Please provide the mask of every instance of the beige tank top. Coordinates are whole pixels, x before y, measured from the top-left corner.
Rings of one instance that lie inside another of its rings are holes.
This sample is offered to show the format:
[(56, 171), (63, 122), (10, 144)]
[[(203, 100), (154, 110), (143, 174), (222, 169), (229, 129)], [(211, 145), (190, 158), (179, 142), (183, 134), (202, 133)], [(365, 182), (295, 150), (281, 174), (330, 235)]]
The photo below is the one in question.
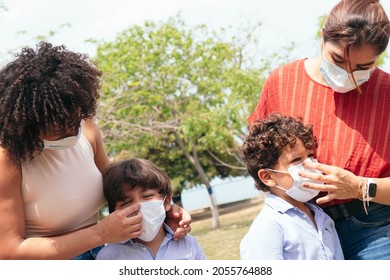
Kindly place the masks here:
[(97, 223), (99, 216), (99, 211), (104, 204), (105, 200), (102, 187), (102, 176), (94, 162), (94, 155), (92, 147), (86, 137), (82, 134), (77, 144), (72, 148), (60, 150), (52, 150), (46, 149), (32, 160), (22, 165), (22, 193), (24, 206), (26, 225), (26, 238), (40, 236), (49, 236), (58, 235)]

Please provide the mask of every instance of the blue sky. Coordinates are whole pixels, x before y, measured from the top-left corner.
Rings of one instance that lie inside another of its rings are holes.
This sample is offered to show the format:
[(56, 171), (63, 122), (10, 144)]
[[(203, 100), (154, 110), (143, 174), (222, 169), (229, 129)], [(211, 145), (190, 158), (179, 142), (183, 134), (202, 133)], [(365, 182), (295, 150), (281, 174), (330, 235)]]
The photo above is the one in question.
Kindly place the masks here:
[[(0, 13), (0, 50), (3, 54), (4, 49), (15, 49), (24, 44), (34, 45), (34, 36), (47, 34), (49, 30), (57, 30), (61, 31), (50, 40), (55, 44), (64, 44), (69, 48), (75, 51), (87, 53), (93, 56), (95, 52), (95, 46), (84, 41), (91, 38), (108, 40), (112, 39), (121, 31), (134, 24), (141, 24), (146, 20), (161, 21), (173, 16), (180, 12), (187, 25), (205, 24), (214, 29), (230, 25), (235, 26), (242, 24), (244, 18), (249, 20), (262, 22), (260, 45), (264, 53), (273, 53), (292, 42), (296, 43), (294, 57), (308, 57), (318, 55), (320, 51), (318, 43), (313, 39), (317, 28), (317, 21), (318, 17), (327, 13), (339, 0), (202, 0), (61, 0), (2, 0), (9, 10)], [(381, 0), (389, 15), (390, 13), (390, 1)], [(383, 68), (390, 73), (390, 61)], [(59, 28), (63, 23), (70, 23), (69, 27)], [(24, 34), (16, 35), (19, 31), (26, 31)], [(8, 59), (3, 55), (2, 60)]]

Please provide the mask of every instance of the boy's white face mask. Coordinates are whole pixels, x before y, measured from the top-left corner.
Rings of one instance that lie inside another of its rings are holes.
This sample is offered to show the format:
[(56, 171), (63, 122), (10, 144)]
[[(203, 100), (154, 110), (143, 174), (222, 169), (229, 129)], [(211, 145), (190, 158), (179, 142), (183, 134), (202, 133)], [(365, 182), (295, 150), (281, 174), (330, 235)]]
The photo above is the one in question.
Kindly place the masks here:
[(57, 140), (52, 141), (43, 139), (44, 145), (44, 149), (57, 150), (65, 149), (73, 147), (76, 145), (80, 138), (82, 129), (82, 122), (81, 120), (77, 135), (64, 138)]
[(374, 67), (370, 69), (364, 70), (358, 70), (353, 72), (353, 78), (351, 72), (350, 74), (342, 68), (330, 62), (323, 56), (321, 67), (320, 65), (320, 71), (327, 83), (335, 92), (344, 93), (352, 90), (356, 88), (356, 86), (353, 80), (354, 76), (357, 86), (359, 86), (365, 82), (368, 81), (374, 69)]
[[(321, 174), (321, 172), (315, 169), (303, 168), (302, 163), (288, 168), (288, 172), (279, 170), (269, 169), (270, 170), (282, 173), (289, 173), (294, 180), (294, 184), (290, 189), (286, 190), (278, 186), (274, 186), (285, 191), (287, 195), (298, 201), (302, 202), (306, 202), (310, 200), (318, 195), (319, 191), (306, 188), (301, 185), (305, 182), (309, 182), (319, 184), (319, 182), (311, 180), (307, 178), (304, 178), (298, 175), (298, 171), (304, 171), (311, 172), (317, 174)], [(318, 162), (316, 159), (307, 158), (305, 161)]]
[(142, 225), (142, 233), (138, 238), (144, 241), (148, 242), (154, 239), (166, 217), (166, 212), (164, 206), (165, 197), (163, 200), (157, 200), (145, 202), (140, 203), (141, 206), (140, 210), (143, 216)]

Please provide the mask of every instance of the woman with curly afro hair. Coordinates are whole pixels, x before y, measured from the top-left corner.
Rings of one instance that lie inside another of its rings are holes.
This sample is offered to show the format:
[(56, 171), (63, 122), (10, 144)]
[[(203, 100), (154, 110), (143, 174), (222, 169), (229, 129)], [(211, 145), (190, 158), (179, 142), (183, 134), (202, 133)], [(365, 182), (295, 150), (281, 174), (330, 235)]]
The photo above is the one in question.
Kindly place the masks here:
[[(99, 249), (105, 244), (111, 242), (118, 242), (139, 236), (142, 228), (142, 216), (139, 211), (139, 204), (134, 204), (113, 212), (98, 223), (99, 211), (105, 203), (102, 186), (102, 172), (110, 162), (105, 152), (101, 132), (93, 119), (96, 113), (102, 74), (100, 70), (84, 55), (67, 50), (64, 46), (53, 46), (49, 43), (41, 42), (36, 49), (25, 48), (17, 55), (15, 60), (6, 65), (0, 72), (0, 237), (0, 259), (93, 259)], [(188, 213), (175, 204), (168, 218), (174, 229), (177, 238), (181, 238), (189, 232), (191, 219)]]

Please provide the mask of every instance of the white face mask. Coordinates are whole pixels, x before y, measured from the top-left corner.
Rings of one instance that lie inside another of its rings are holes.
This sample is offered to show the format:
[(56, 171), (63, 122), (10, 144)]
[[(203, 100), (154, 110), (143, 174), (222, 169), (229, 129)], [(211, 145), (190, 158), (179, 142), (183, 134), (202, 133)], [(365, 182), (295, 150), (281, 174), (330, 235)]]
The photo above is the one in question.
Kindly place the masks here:
[[(319, 191), (314, 190), (303, 187), (302, 184), (305, 182), (309, 182), (319, 184), (317, 181), (314, 181), (307, 178), (304, 178), (298, 175), (298, 171), (306, 171), (311, 172), (317, 174), (321, 174), (321, 172), (315, 169), (303, 168), (302, 163), (288, 168), (288, 172), (286, 171), (277, 170), (269, 169), (270, 170), (282, 173), (289, 173), (292, 177), (294, 181), (293, 185), (290, 189), (286, 190), (278, 186), (274, 186), (285, 191), (287, 195), (298, 201), (302, 202), (306, 202), (310, 200), (318, 195)], [(318, 162), (316, 159), (307, 158), (305, 161)]]
[(44, 139), (44, 149), (57, 150), (65, 149), (69, 148), (74, 147), (79, 140), (81, 134), (82, 126), (82, 122), (81, 120), (79, 128), (78, 133), (76, 136), (72, 136), (53, 141), (47, 140)]
[(143, 216), (142, 225), (142, 233), (138, 238), (144, 241), (148, 242), (154, 239), (166, 217), (166, 212), (164, 206), (165, 197), (164, 200), (158, 200), (140, 203), (141, 209), (140, 210)]
[(353, 72), (353, 76), (342, 68), (329, 62), (324, 56), (320, 67), (320, 71), (327, 83), (335, 92), (344, 93), (352, 90), (356, 88), (354, 81), (353, 83), (353, 78), (354, 77), (358, 86), (369, 80), (370, 77), (374, 69), (374, 67), (370, 69), (366, 70), (358, 70)]

